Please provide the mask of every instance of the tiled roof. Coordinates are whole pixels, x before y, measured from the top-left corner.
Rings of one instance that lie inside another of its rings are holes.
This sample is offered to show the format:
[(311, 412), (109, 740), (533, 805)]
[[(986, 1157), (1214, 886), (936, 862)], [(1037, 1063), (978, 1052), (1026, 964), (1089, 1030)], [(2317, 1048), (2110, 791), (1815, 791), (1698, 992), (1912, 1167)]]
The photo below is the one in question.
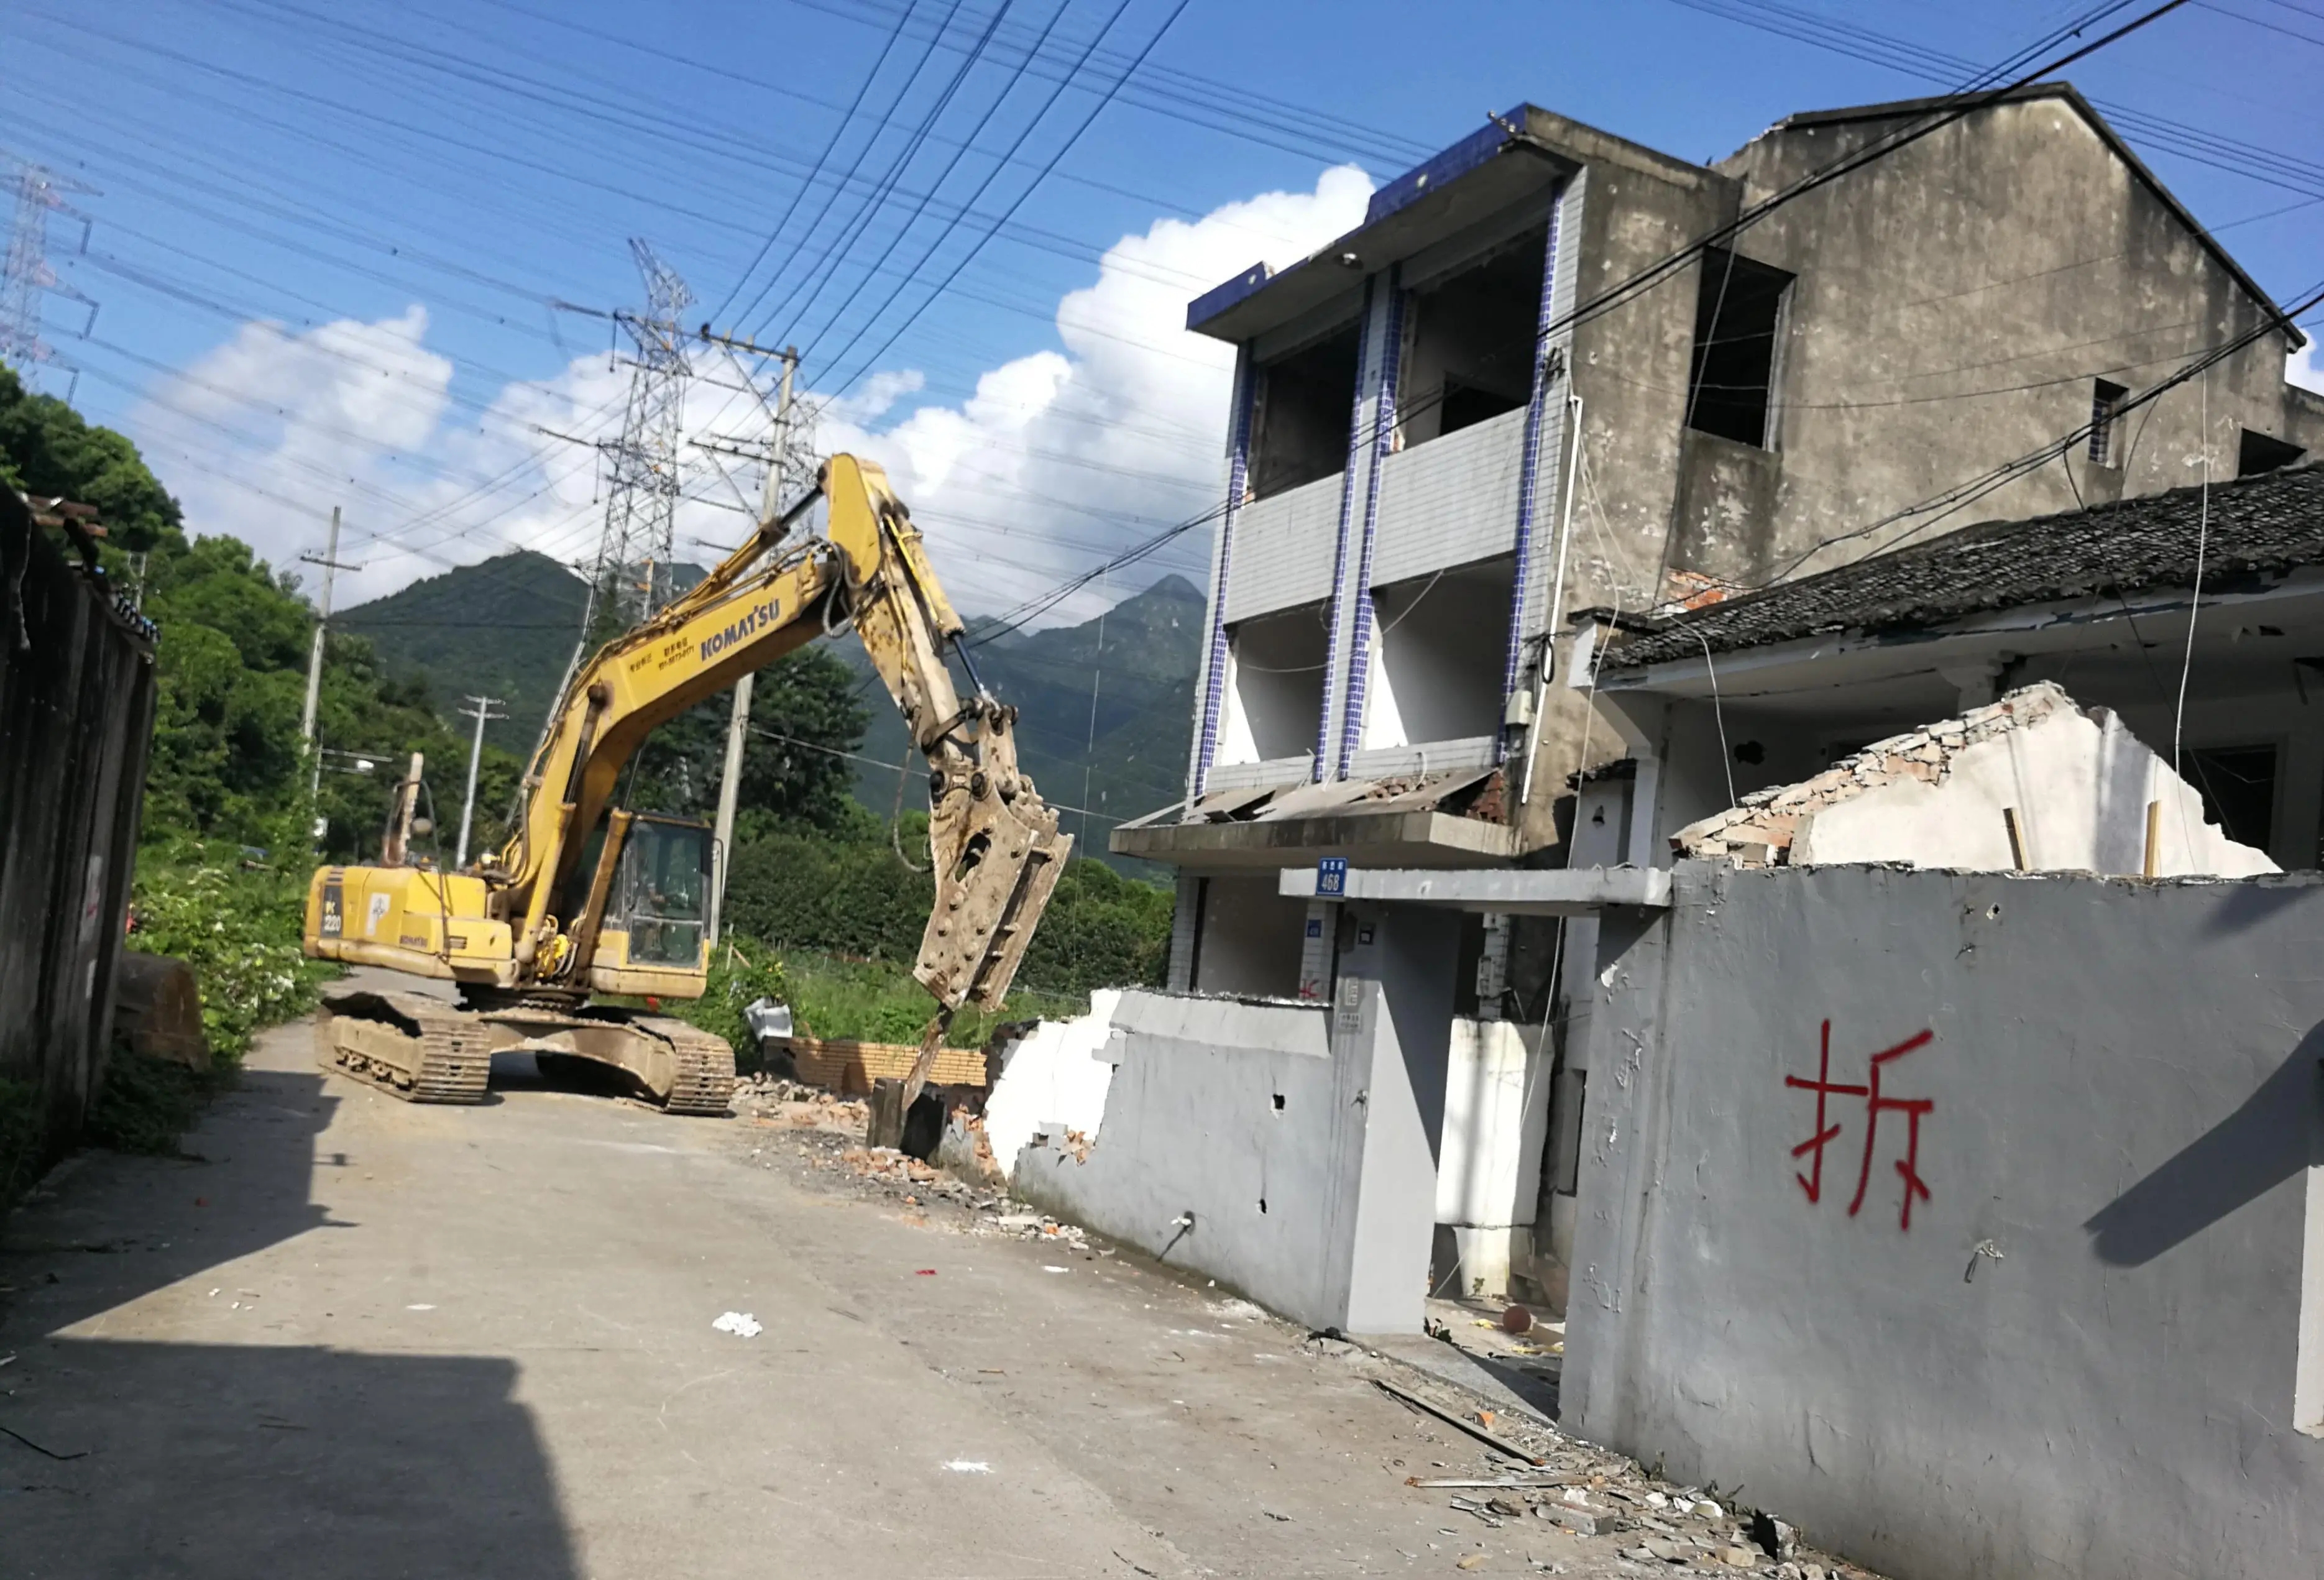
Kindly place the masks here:
[[(2193, 584), (2205, 514), (2204, 490), (2198, 485), (2029, 520), (1986, 522), (1932, 541), (1715, 604), (1634, 633), (1606, 655), (1608, 669), (1626, 668), (1766, 645), (1832, 633), (1910, 631), (2004, 608)], [(2324, 561), (2324, 465), (2313, 463), (2209, 486), (2201, 586), (2206, 592), (2233, 590), (2253, 579)]]

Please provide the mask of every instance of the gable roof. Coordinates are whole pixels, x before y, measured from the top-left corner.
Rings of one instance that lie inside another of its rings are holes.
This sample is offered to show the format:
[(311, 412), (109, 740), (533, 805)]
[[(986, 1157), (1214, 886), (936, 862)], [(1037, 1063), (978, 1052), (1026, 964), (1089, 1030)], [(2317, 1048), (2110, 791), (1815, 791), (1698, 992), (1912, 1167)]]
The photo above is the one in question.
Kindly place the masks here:
[(1985, 611), (2193, 585), (2200, 555), (2203, 591), (2216, 592), (2303, 567), (2324, 565), (2324, 464), (2310, 463), (2235, 481), (2198, 485), (2029, 520), (1993, 522), (1725, 601), (1638, 629), (1610, 649), (1603, 663), (1610, 671), (1757, 647), (1837, 632), (1917, 631)]
[(2071, 107), (2248, 296), (2264, 307), (2296, 348), (2306, 346), (2307, 338), (2269, 293), (2256, 282), (2128, 145), (2102, 114), (2069, 82), (2032, 83), (2000, 93), (1944, 95), (1794, 114), (1769, 127), (1769, 134), (1910, 117), (1985, 101), (1981, 106), (2054, 100)]

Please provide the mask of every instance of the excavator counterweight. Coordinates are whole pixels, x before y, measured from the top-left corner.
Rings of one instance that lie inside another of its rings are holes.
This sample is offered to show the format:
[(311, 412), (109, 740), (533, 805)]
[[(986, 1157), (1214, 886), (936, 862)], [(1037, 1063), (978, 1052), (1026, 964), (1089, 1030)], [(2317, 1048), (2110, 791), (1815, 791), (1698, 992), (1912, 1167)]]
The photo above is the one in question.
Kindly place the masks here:
[[(703, 993), (710, 953), (705, 928), (712, 866), (709, 830), (698, 822), (635, 813), (613, 804), (621, 772), (654, 728), (815, 637), (855, 633), (928, 763), (936, 901), (914, 969), (945, 1019), (964, 1004), (1000, 1007), (1074, 843), (1017, 764), (1014, 713), (978, 686), (964, 698), (945, 662), (965, 633), (927, 560), (920, 535), (877, 465), (842, 454), (825, 464), (816, 494), (774, 518), (686, 595), (599, 650), (569, 680), (526, 774), (524, 810), (507, 845), (459, 873), (415, 864), (322, 867), (311, 881), (303, 937), (306, 954), (457, 983), (459, 1006), (421, 993), (360, 991), (327, 996), (318, 1052), (327, 1066), (413, 1101), (479, 1102), (491, 1053), (511, 1049), (612, 1067), (670, 1112), (725, 1113), (733, 1082), (733, 1049), (679, 1021), (590, 1002), (596, 993), (693, 999)], [(828, 505), (825, 532), (775, 552), (817, 495)]]

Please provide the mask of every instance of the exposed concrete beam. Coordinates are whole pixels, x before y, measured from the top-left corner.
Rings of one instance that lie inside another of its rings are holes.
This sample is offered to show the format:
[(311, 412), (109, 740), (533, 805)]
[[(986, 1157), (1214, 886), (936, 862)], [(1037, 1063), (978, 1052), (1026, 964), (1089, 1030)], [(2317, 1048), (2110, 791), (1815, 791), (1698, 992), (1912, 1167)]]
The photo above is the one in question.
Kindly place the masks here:
[(1124, 826), (1112, 833), (1109, 847), (1116, 854), (1190, 866), (1202, 871), (1280, 866), (1285, 855), (1317, 857), (1335, 855), (1413, 865), (1439, 864), (1449, 867), (1508, 860), (1516, 855), (1514, 831), (1504, 825), (1420, 809), (1403, 813), (1360, 813), (1209, 823)]
[[(1623, 866), (1535, 870), (1512, 869), (1451, 871), (1352, 869), (1346, 873), (1344, 899), (1433, 906), (1476, 912), (1552, 916), (1588, 916), (1613, 907), (1667, 909), (1671, 901), (1671, 871)], [(1314, 866), (1280, 868), (1278, 893), (1287, 898), (1316, 898), (1318, 873)]]

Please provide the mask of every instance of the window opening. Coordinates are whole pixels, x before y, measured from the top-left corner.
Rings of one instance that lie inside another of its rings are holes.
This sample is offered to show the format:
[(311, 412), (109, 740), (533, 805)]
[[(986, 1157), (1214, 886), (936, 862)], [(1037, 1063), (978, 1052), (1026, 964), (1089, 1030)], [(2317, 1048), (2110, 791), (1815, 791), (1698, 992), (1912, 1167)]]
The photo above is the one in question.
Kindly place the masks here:
[(2218, 825), (2229, 839), (2264, 852), (2271, 848), (2277, 771), (2277, 748), (2273, 744), (2191, 749), (2184, 753), (2188, 779), (2193, 781), (2203, 801), (2207, 819)]
[(2238, 476), (2252, 476), (2280, 469), (2298, 462), (2306, 452), (2301, 448), (2263, 433), (2243, 429), (2239, 444)]
[(1296, 997), (1301, 968), (1307, 901), (1280, 896), (1274, 877), (1220, 876), (1208, 878), (1204, 888), (1198, 927), (1202, 943), (1199, 971), (1192, 984), (1193, 991), (1208, 993), (1242, 993), (1281, 998)]
[(1268, 762), (1300, 756), (1314, 752), (1323, 696), (1328, 642), (1324, 605), (1317, 604), (1239, 622), (1230, 632), (1236, 720), (1231, 721), (1231, 736), (1248, 733), (1248, 740), (1231, 742), (1251, 754), (1245, 760), (1238, 751), (1227, 760)]
[(1545, 222), (1511, 239), (1469, 264), (1412, 292), (1406, 305), (1408, 347), (1401, 362), (1399, 399), (1405, 444), (1409, 448), (1525, 407), (1529, 400), (1547, 239)]
[(2091, 425), (2088, 453), (2091, 464), (2108, 467), (2119, 467), (2116, 420), (2122, 403), (2128, 393), (2126, 387), (2103, 380), (2095, 380), (2093, 386)]
[(1253, 496), (1265, 498), (1343, 471), (1351, 434), (1361, 337), (1361, 320), (1356, 319), (1320, 341), (1261, 365), (1261, 404), (1250, 473)]
[(1784, 311), (1793, 274), (1714, 247), (1703, 254), (1688, 400), (1688, 427), (1756, 448), (1771, 448), (1770, 417)]
[(1490, 736), (1499, 728), (1514, 566), (1511, 557), (1504, 556), (1374, 587), (1376, 670), (1367, 696), (1364, 742), (1367, 749)]

